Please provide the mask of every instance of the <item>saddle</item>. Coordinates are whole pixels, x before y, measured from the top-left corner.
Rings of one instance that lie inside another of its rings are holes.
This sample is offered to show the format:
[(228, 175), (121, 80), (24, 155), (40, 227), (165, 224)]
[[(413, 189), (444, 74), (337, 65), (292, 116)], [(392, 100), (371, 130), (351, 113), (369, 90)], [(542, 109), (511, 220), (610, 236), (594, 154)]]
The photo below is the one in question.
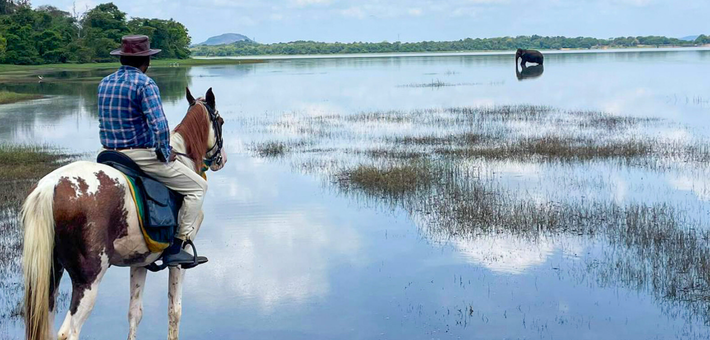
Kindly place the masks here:
[(132, 159), (121, 152), (109, 150), (104, 150), (98, 156), (96, 162), (111, 166), (124, 174), (129, 184), (130, 189), (137, 208), (140, 227), (150, 252), (161, 252), (171, 245), (178, 225), (178, 212), (182, 204), (183, 196), (169, 189), (164, 185), (144, 173)]

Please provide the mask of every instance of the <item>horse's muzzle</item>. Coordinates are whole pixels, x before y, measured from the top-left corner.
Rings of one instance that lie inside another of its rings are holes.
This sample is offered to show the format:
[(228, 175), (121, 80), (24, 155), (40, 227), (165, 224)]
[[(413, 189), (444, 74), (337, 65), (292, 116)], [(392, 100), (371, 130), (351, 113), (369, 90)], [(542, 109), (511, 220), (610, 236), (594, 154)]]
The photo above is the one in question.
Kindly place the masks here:
[(222, 169), (227, 162), (227, 154), (224, 147), (220, 150), (220, 154), (221, 156), (219, 160), (220, 161), (215, 162), (210, 166), (210, 170), (213, 171), (218, 171)]

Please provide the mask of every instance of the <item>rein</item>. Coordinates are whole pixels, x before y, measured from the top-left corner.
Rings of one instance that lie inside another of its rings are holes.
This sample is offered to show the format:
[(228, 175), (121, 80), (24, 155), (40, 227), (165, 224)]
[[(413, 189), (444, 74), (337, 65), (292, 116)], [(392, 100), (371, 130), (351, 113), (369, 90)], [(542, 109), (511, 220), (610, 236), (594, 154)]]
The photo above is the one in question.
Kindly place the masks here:
[[(218, 163), (222, 162), (222, 154), (223, 142), (222, 127), (219, 122), (219, 112), (203, 101), (199, 100), (193, 103), (189, 108), (199, 103), (206, 109), (209, 115), (215, 137), (215, 144), (207, 150), (203, 159), (203, 165), (200, 171), (202, 176), (214, 162)], [(189, 158), (191, 157), (187, 154), (175, 151), (171, 151), (177, 155)]]

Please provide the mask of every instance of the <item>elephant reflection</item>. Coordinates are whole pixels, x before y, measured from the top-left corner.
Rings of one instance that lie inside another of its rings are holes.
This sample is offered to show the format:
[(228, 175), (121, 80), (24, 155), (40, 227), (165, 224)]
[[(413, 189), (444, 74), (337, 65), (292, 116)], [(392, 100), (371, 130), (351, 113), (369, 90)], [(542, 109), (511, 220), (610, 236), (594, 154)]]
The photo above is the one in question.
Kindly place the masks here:
[(544, 66), (542, 64), (538, 64), (530, 67), (522, 66), (520, 70), (517, 65), (515, 66), (517, 79), (520, 81), (527, 79), (533, 79), (539, 77), (543, 74), (544, 70)]

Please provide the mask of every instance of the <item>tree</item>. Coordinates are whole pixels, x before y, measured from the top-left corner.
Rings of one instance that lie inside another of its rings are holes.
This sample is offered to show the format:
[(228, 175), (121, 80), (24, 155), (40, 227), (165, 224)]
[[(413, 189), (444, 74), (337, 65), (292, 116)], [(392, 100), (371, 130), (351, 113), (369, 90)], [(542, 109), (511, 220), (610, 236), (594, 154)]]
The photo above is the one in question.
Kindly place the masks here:
[(6, 49), (7, 45), (7, 41), (0, 33), (0, 61), (4, 60), (5, 56)]
[(112, 3), (108, 3), (99, 5), (86, 13), (81, 23), (82, 29), (84, 33), (83, 46), (91, 50), (92, 60), (100, 62), (112, 61), (116, 58), (110, 57), (110, 51), (119, 47), (122, 36), (128, 34), (129, 30), (126, 21), (126, 14), (120, 11), (117, 6)]
[(40, 63), (39, 55), (33, 44), (32, 35), (33, 37), (33, 31), (30, 25), (20, 26), (16, 24), (10, 28), (10, 31), (16, 32), (7, 34), (7, 44), (4, 61), (5, 63), (25, 65)]
[(132, 34), (141, 34), (149, 36), (152, 48), (157, 48), (163, 51), (155, 57), (162, 58), (172, 58), (183, 59), (189, 57), (190, 53), (189, 47), (190, 39), (187, 29), (182, 24), (171, 19), (170, 20), (135, 18), (128, 22), (128, 26)]
[(180, 23), (173, 20), (145, 19), (134, 19), (128, 22), (125, 13), (112, 3), (101, 4), (83, 14), (69, 13), (53, 6), (43, 5), (34, 10), (30, 6), (28, 0), (0, 0), (0, 62), (19, 64), (116, 61), (108, 52), (118, 47), (122, 36), (133, 33), (149, 35), (152, 46), (165, 50), (158, 57), (175, 58), (187, 58), (191, 53), (189, 49), (190, 39), (186, 28)]

